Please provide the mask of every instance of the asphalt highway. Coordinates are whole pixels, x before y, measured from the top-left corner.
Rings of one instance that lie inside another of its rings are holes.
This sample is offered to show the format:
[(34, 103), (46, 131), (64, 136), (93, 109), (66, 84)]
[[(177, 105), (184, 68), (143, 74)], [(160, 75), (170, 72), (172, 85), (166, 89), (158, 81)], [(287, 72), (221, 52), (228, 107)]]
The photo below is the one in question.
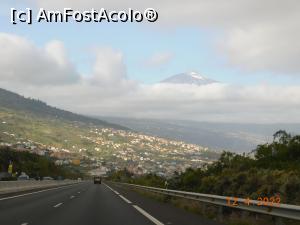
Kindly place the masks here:
[(195, 214), (190, 213), (169, 204), (159, 202), (145, 197), (132, 191), (109, 184), (94, 184), (90, 182), (83, 182), (79, 184), (18, 194), (0, 197), (0, 225), (120, 225), (161, 225), (166, 224), (173, 225), (217, 225), (217, 223), (203, 218)]

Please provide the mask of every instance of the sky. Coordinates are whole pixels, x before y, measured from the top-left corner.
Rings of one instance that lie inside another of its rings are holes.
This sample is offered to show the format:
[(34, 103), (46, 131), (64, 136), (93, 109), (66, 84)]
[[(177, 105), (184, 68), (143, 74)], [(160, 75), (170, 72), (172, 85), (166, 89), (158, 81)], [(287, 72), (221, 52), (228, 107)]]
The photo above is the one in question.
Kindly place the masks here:
[[(127, 0), (120, 2), (114, 0), (110, 1), (87, 0), (83, 1), (59, 0), (32, 0), (18, 1), (0, 2), (0, 87), (31, 97), (38, 98), (52, 105), (79, 113), (96, 116), (122, 116), (144, 118), (163, 118), (224, 122), (250, 122), (257, 123), (300, 122), (300, 65), (298, 61), (300, 57), (300, 3), (296, 0), (268, 0), (264, 1), (252, 0), (213, 0), (191, 0), (187, 1), (169, 0), (162, 2), (157, 0), (149, 1)], [(11, 8), (21, 9), (30, 8), (36, 11), (41, 8), (52, 10), (62, 10), (65, 6), (75, 10), (98, 9), (126, 10), (130, 8), (142, 11), (147, 8), (154, 8), (159, 14), (157, 22), (129, 23), (38, 23), (13, 25), (10, 21)], [(218, 84), (199, 86), (161, 84), (158, 82), (177, 73), (195, 71), (204, 76), (220, 81)]]

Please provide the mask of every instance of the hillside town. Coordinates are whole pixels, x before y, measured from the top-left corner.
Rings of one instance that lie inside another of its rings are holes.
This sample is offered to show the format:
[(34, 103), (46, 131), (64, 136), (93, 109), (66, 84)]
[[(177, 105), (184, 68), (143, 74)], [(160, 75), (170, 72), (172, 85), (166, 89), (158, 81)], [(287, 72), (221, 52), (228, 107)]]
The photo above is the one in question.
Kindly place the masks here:
[[(210, 163), (217, 159), (218, 153), (211, 151), (207, 148), (192, 144), (156, 137), (134, 132), (109, 128), (96, 128), (92, 127), (85, 135), (77, 134), (81, 144), (74, 145), (67, 140), (63, 140), (69, 148), (62, 148), (41, 143), (21, 137), (17, 137), (17, 135), (6, 131), (2, 131), (0, 146), (11, 146), (18, 151), (28, 151), (39, 155), (53, 158), (56, 165), (73, 166), (77, 166), (91, 174), (105, 174), (108, 172), (126, 168), (127, 170), (136, 175), (141, 175), (151, 173), (166, 177), (171, 176), (176, 172), (183, 172), (188, 168), (197, 168)], [(10, 142), (4, 140), (11, 140)]]

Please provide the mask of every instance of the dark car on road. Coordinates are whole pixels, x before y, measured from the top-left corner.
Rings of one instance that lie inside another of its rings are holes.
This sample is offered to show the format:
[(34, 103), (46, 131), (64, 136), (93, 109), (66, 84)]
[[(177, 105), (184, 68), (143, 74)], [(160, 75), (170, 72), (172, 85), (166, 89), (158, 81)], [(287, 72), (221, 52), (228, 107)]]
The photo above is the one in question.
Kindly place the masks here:
[(94, 179), (94, 184), (101, 184), (101, 177), (99, 176), (95, 176)]

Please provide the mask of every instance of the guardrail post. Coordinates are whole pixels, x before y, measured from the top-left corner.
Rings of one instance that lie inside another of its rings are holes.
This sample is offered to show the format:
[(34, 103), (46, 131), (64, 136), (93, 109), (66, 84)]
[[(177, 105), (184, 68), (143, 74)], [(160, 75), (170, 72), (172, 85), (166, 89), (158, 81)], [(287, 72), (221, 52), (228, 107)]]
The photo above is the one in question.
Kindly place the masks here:
[(218, 209), (218, 213), (217, 217), (218, 221), (221, 221), (222, 223), (223, 219), (223, 206), (219, 206)]
[(276, 225), (284, 225), (283, 221), (281, 217), (276, 217), (274, 218), (275, 224)]

